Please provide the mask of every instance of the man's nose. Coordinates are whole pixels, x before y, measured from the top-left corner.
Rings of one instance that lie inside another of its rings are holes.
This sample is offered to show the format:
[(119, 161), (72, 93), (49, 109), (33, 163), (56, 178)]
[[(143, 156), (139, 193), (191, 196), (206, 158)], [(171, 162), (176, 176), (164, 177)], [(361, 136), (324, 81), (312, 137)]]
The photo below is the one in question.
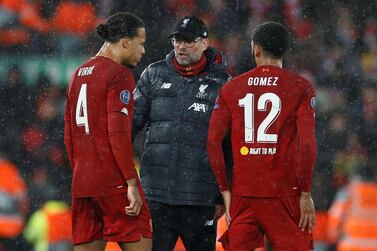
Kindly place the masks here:
[(179, 43), (178, 48), (181, 49), (186, 49), (186, 43), (183, 41)]

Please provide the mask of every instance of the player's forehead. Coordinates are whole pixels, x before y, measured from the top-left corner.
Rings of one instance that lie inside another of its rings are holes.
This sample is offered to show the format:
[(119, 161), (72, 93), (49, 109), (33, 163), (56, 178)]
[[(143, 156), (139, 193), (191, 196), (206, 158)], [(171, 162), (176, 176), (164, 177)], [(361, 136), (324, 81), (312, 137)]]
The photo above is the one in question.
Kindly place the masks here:
[(137, 38), (143, 41), (147, 40), (146, 39), (146, 35), (147, 37), (146, 31), (144, 27), (139, 27), (137, 30), (137, 36), (134, 38)]

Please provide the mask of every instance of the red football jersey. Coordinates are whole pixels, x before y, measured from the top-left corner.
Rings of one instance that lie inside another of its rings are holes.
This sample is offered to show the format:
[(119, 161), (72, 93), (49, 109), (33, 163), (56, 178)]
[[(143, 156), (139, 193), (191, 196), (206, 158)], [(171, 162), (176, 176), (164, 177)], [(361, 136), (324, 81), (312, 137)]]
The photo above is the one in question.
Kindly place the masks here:
[(71, 166), (73, 170), (72, 191), (72, 197), (102, 196), (126, 191), (126, 180), (136, 178), (137, 174), (134, 166), (131, 136), (133, 104), (132, 92), (135, 85), (133, 75), (129, 69), (105, 57), (97, 56), (86, 62), (75, 71), (70, 81), (67, 91), (67, 102), (65, 116), (65, 142)]
[(307, 81), (299, 76), (279, 67), (264, 65), (258, 67), (231, 80), (221, 88), (210, 122), (208, 145), (208, 151), (212, 167), (221, 191), (227, 190), (228, 188), (221, 142), (227, 130), (231, 127), (233, 158), (234, 162), (232, 180), (232, 193), (241, 196), (274, 197), (298, 194), (302, 191), (307, 192), (311, 190), (312, 175), (316, 156), (315, 127), (315, 92), (312, 85)]

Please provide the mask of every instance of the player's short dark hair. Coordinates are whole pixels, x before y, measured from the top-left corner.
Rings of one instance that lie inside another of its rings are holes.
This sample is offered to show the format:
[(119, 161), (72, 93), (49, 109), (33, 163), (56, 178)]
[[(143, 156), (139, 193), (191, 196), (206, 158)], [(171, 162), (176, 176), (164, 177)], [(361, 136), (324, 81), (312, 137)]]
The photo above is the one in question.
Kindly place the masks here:
[(274, 22), (265, 22), (256, 28), (253, 33), (252, 39), (253, 43), (258, 45), (262, 47), (266, 52), (270, 53), (273, 58), (279, 58), (283, 57), (289, 46), (290, 40), (290, 36), (288, 31), (284, 25)]
[(143, 20), (137, 16), (131, 13), (125, 12), (119, 12), (109, 17), (103, 24), (99, 24), (96, 28), (98, 35), (104, 40), (108, 42), (118, 42), (121, 38), (126, 37), (133, 38), (138, 35), (138, 29), (146, 27)]

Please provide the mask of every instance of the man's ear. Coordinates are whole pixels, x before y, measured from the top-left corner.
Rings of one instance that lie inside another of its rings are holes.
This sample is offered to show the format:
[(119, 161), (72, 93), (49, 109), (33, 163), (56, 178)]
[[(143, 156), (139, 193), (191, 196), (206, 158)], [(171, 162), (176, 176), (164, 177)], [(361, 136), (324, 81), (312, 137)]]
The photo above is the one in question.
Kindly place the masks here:
[(255, 57), (260, 57), (262, 53), (262, 47), (258, 45), (254, 44), (253, 45), (253, 49)]
[(124, 37), (121, 39), (121, 43), (124, 49), (127, 49), (129, 44), (130, 39), (128, 37)]
[(203, 39), (204, 51), (208, 49), (207, 48), (209, 47), (209, 39), (207, 38), (205, 38)]

